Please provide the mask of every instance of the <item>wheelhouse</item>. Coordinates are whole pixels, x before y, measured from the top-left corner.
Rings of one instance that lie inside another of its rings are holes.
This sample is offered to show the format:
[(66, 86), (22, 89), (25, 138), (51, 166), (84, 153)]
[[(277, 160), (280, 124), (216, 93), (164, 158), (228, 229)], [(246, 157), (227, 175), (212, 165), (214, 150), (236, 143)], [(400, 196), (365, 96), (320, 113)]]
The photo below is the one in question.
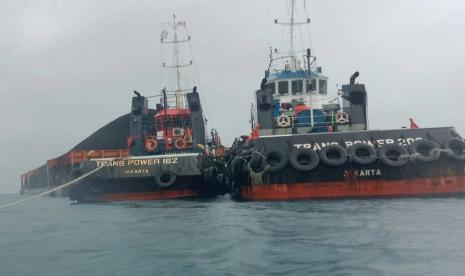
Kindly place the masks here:
[(341, 113), (336, 113), (341, 110), (336, 96), (333, 103), (328, 95), (328, 77), (323, 74), (321, 67), (316, 67), (315, 70), (295, 70), (287, 69), (270, 73), (270, 71), (265, 71), (266, 81), (263, 88), (271, 94), (271, 100), (273, 123), (272, 129), (262, 129), (269, 134), (283, 134), (296, 129), (300, 132), (326, 132), (333, 131), (333, 127), (336, 123), (343, 124), (348, 122), (348, 115)]
[(156, 130), (157, 132), (156, 139), (159, 143), (164, 145), (165, 150), (180, 150), (192, 148), (192, 134), (191, 111), (186, 108), (169, 108), (158, 111), (154, 117)]
[(316, 72), (304, 70), (293, 71), (287, 70), (271, 74), (271, 75), (267, 72), (268, 77), (267, 78), (266, 88), (270, 89), (275, 97), (296, 98), (292, 96), (299, 95), (310, 94), (327, 95), (327, 87), (328, 77), (322, 74), (321, 67), (318, 67)]

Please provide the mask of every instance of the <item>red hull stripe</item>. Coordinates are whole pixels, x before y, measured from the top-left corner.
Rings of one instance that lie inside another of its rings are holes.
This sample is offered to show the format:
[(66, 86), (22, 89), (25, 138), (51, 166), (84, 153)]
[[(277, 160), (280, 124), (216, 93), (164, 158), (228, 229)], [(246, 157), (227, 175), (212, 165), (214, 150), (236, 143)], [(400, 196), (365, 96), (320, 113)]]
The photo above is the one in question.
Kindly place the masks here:
[(197, 191), (190, 190), (186, 189), (187, 190), (172, 190), (156, 192), (151, 192), (129, 193), (123, 193), (105, 194), (100, 196), (95, 199), (98, 201), (120, 201), (143, 200), (156, 200), (171, 199), (187, 197), (192, 197), (200, 195)]
[(273, 184), (248, 187), (241, 187), (240, 194), (244, 199), (253, 200), (280, 200), (319, 199), (355, 197), (412, 196), (417, 195), (440, 194), (448, 194), (465, 192), (465, 176), (442, 177), (421, 179), (399, 180), (361, 180), (354, 182), (347, 182), (343, 181), (335, 182), (311, 183), (279, 184)]

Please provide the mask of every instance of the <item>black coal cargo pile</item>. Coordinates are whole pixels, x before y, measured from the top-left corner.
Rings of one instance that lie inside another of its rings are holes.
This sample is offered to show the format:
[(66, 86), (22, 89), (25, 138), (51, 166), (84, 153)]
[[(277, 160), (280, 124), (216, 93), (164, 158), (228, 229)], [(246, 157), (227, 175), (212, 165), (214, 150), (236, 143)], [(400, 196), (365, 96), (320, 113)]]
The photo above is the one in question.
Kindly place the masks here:
[[(101, 128), (85, 139), (73, 148), (72, 151), (77, 150), (106, 150), (123, 149), (127, 148), (127, 140), (129, 133), (131, 113), (128, 113), (114, 120)], [(154, 121), (150, 118), (153, 118), (155, 114), (155, 110), (150, 109), (149, 111), (147, 123), (149, 128), (154, 128)]]

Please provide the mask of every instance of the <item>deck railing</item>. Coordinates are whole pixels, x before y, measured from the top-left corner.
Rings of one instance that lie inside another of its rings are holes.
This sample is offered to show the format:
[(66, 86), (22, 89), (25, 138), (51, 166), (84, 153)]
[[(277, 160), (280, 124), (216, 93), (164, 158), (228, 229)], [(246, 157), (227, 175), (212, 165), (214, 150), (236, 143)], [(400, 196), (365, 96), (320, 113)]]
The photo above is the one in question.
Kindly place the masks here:
[[(349, 120), (337, 120), (336, 116), (336, 112), (330, 112), (332, 113), (322, 115), (312, 114), (309, 116), (296, 116), (283, 114), (274, 119), (275, 128), (282, 128), (305, 127), (324, 127), (341, 125), (345, 125), (349, 123)], [(283, 120), (282, 117), (284, 115), (289, 119), (287, 120)]]

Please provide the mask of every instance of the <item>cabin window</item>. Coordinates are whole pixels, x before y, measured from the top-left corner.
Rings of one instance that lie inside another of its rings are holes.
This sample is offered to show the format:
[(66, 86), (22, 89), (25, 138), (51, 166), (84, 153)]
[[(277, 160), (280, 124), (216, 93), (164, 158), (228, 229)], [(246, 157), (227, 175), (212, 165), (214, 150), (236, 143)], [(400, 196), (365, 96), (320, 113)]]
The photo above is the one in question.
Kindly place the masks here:
[(275, 82), (270, 82), (272, 83), (267, 83), (265, 87), (265, 89), (270, 89), (272, 94), (275, 94), (275, 89), (276, 91), (275, 86)]
[(292, 83), (292, 93), (293, 95), (297, 94), (301, 94), (303, 91), (303, 80), (293, 80)]
[(282, 95), (289, 94), (289, 90), (288, 81), (282, 81), (278, 82), (278, 91), (280, 95)]
[(323, 94), (326, 95), (327, 93), (327, 81), (325, 80), (319, 80), (319, 94)]
[(191, 122), (190, 118), (183, 118), (183, 126), (187, 128), (191, 128)]
[(182, 118), (176, 117), (174, 118), (173, 119), (173, 127), (176, 128), (181, 128), (182, 126)]
[(315, 91), (316, 89), (316, 79), (311, 79), (311, 80), (310, 82), (307, 78), (306, 83), (306, 92), (308, 92)]
[(163, 123), (163, 127), (166, 131), (167, 130), (170, 128), (171, 128), (172, 123), (170, 119), (166, 118), (164, 118)]

